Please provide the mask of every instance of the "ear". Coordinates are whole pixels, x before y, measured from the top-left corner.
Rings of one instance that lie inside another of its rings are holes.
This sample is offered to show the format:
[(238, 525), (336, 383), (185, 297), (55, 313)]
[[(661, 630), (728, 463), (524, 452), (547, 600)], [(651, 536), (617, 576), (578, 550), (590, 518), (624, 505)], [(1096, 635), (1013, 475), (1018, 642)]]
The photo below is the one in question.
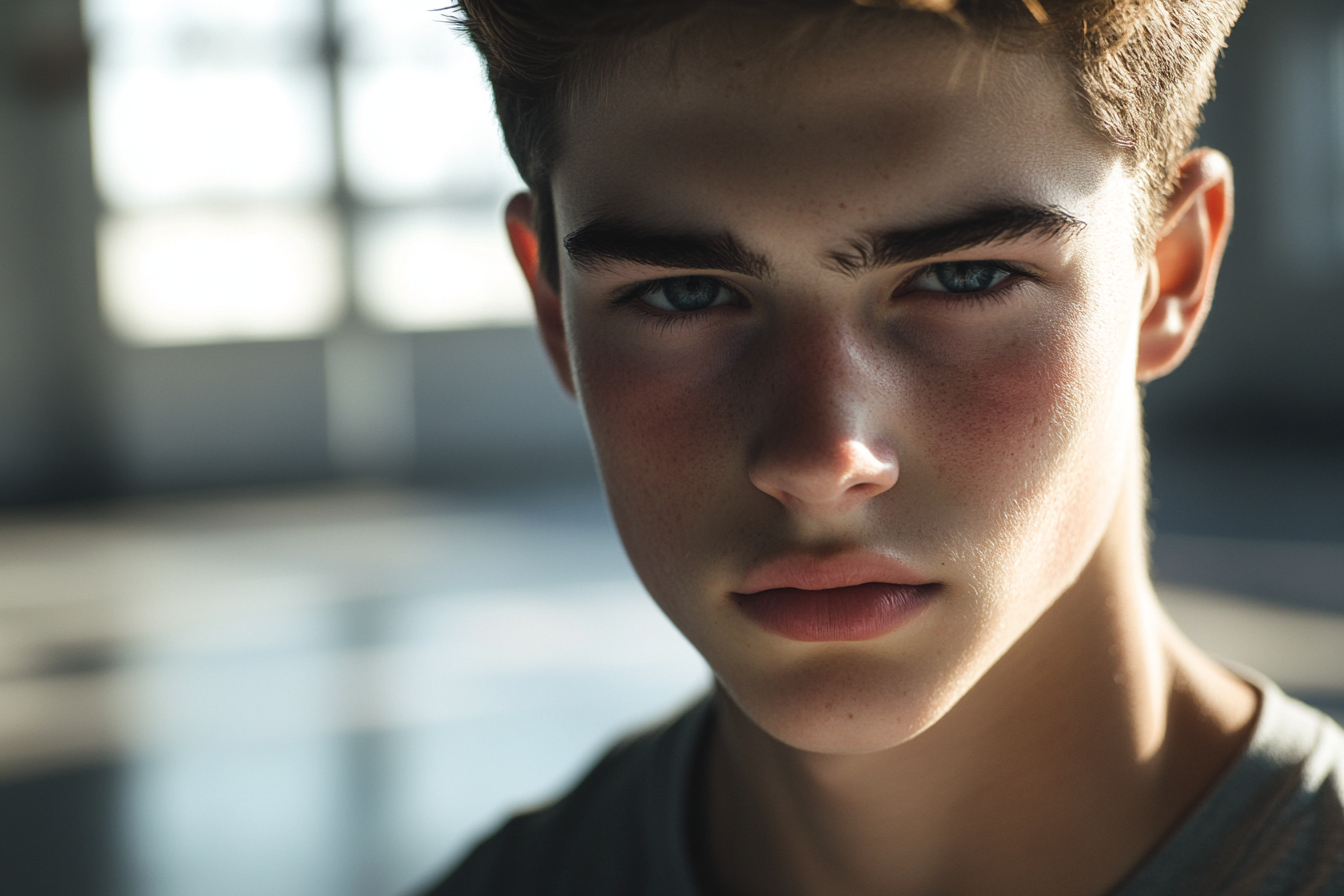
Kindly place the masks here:
[(1232, 222), (1233, 188), (1231, 164), (1223, 154), (1208, 148), (1192, 151), (1181, 163), (1176, 189), (1169, 200), (1149, 270), (1139, 336), (1137, 378), (1144, 382), (1163, 376), (1177, 367), (1192, 348), (1209, 310), (1217, 275)]
[(557, 289), (549, 283), (540, 268), (540, 246), (533, 217), (534, 201), (531, 193), (520, 193), (511, 199), (505, 209), (505, 222), (513, 252), (521, 268), (531, 292), (543, 343), (562, 386), (572, 397), (575, 393), (566, 337), (563, 311)]

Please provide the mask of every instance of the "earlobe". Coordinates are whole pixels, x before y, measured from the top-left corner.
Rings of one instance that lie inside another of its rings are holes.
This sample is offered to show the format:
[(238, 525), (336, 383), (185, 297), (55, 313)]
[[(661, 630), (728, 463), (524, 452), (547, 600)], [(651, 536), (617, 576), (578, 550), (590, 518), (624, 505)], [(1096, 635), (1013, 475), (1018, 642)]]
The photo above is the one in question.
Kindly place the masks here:
[(1149, 381), (1165, 375), (1178, 366), (1191, 349), (1207, 315), (1232, 219), (1232, 170), (1227, 158), (1213, 149), (1202, 149), (1192, 152), (1182, 161), (1177, 187), (1169, 200), (1161, 231), (1151, 260), (1139, 334), (1137, 374), (1139, 381)]
[(540, 245), (533, 219), (534, 201), (531, 193), (520, 193), (511, 199), (505, 209), (505, 221), (512, 249), (526, 280), (532, 296), (543, 343), (562, 386), (572, 397), (575, 393), (566, 339), (563, 311), (558, 291), (547, 279), (540, 265)]

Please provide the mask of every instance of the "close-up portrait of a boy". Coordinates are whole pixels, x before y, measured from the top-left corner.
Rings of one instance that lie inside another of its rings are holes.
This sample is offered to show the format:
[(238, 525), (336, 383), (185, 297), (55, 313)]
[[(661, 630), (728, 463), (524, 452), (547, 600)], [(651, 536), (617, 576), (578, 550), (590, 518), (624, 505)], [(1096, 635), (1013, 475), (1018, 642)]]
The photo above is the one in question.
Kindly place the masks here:
[(505, 823), (432, 890), (435, 894), (1039, 896), (1344, 894), (1344, 733), (1251, 669), (1228, 669), (1193, 646), (1166, 616), (1149, 579), (1143, 384), (1173, 372), (1193, 346), (1209, 309), (1234, 210), (1231, 163), (1213, 148), (1191, 149), (1225, 41), (1243, 0), (627, 0), (460, 0), (451, 13), (482, 53), (508, 149), (529, 189), (509, 203), (506, 224), (554, 370), (584, 415), (609, 507), (630, 560), (650, 595), (712, 669), (714, 691), (673, 720), (617, 744), (566, 796)]

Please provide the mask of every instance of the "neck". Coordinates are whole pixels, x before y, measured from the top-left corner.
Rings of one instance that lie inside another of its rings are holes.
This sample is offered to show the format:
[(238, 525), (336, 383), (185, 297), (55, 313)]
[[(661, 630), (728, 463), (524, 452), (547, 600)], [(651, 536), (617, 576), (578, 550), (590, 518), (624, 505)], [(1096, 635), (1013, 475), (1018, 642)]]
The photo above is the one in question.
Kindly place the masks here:
[(1255, 692), (1188, 645), (1161, 612), (1147, 575), (1139, 491), (1132, 488), (1084, 572), (954, 708), (928, 730), (898, 747), (864, 755), (825, 755), (794, 750), (762, 732), (721, 692), (704, 778), (707, 877), (732, 896), (823, 893), (1100, 894), (1110, 889), (1141, 861), (1234, 760), (1248, 735), (1256, 704)]

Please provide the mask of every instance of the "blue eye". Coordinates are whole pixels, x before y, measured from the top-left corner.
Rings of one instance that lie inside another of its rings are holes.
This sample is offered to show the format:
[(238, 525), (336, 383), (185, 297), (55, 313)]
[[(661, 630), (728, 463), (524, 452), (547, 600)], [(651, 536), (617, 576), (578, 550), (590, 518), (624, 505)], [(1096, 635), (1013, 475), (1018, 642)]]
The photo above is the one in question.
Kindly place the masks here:
[(721, 281), (711, 277), (690, 276), (664, 279), (651, 284), (639, 296), (648, 304), (666, 312), (694, 312), (721, 305), (738, 303), (738, 295)]
[(1012, 272), (993, 262), (944, 262), (931, 265), (913, 279), (908, 288), (920, 291), (956, 293), (968, 293), (984, 291), (993, 288), (1012, 276)]

